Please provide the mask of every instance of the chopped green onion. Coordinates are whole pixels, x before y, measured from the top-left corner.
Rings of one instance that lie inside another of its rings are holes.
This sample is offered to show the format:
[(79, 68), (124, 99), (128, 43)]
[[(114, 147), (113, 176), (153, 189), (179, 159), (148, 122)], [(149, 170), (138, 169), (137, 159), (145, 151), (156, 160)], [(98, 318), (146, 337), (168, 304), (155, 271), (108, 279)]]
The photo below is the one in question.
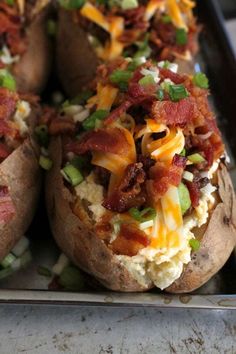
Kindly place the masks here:
[(11, 251), (11, 253), (12, 253), (17, 257), (23, 256), (21, 255), (27, 250), (29, 246), (29, 242), (28, 238), (27, 238), (23, 236), (17, 243), (13, 248)]
[(91, 96), (93, 96), (93, 91), (89, 90), (85, 90), (83, 91), (71, 100), (70, 99), (70, 104), (75, 105), (73, 104), (84, 105)]
[(37, 270), (38, 274), (43, 276), (50, 277), (52, 276), (52, 271), (51, 273), (50, 269), (47, 268), (42, 266), (38, 266), (38, 269)]
[(71, 164), (68, 164), (62, 169), (62, 173), (64, 177), (72, 186), (76, 186), (82, 182), (83, 181), (83, 177), (80, 171), (75, 167)]
[(169, 94), (172, 101), (177, 102), (184, 98), (188, 97), (188, 93), (184, 85), (182, 84), (178, 84), (180, 85), (170, 85), (169, 90)]
[(152, 75), (147, 75), (143, 77), (139, 80), (138, 84), (139, 83), (142, 86), (152, 85), (155, 84), (155, 81)]
[(47, 147), (49, 142), (49, 138), (48, 129), (47, 125), (40, 125), (35, 128), (35, 133), (37, 137), (38, 143), (41, 145), (39, 146)]
[(164, 98), (164, 90), (163, 89), (159, 89), (157, 92), (157, 97), (159, 101), (162, 101)]
[(85, 0), (59, 0), (59, 4), (63, 7), (67, 9), (78, 9), (82, 7), (85, 3)]
[(161, 17), (161, 21), (166, 24), (168, 24), (172, 22), (172, 18), (168, 15), (164, 15)]
[(188, 39), (186, 30), (184, 28), (180, 28), (176, 30), (176, 43), (179, 45), (183, 45), (187, 44), (187, 41)]
[(61, 253), (57, 261), (52, 268), (52, 273), (58, 275), (58, 276), (62, 273), (63, 269), (67, 267), (69, 265), (69, 261), (68, 257), (65, 254)]
[(53, 164), (52, 160), (49, 158), (42, 155), (40, 155), (39, 161), (39, 165), (45, 170), (47, 171), (50, 170)]
[(47, 21), (47, 32), (50, 36), (54, 36), (56, 35), (57, 27), (56, 21), (55, 21), (51, 19)]
[(189, 192), (187, 187), (182, 183), (180, 183), (179, 187), (178, 185), (178, 190), (179, 198), (181, 209), (182, 214), (183, 216), (186, 212), (191, 206), (191, 201)]
[(128, 86), (128, 83), (133, 74), (130, 70), (120, 70), (118, 69), (114, 71), (113, 72), (110, 76), (110, 81), (115, 84), (119, 86), (119, 88), (123, 91), (127, 90)]
[(11, 91), (15, 91), (16, 89), (16, 84), (15, 80), (11, 74), (6, 70), (5, 69), (1, 69), (0, 72), (0, 86), (3, 87), (4, 87)]
[(200, 241), (194, 238), (193, 238), (189, 240), (189, 244), (193, 251), (195, 252), (199, 250), (200, 248)]
[(101, 121), (105, 119), (108, 115), (110, 113), (106, 110), (97, 110), (88, 117), (82, 124), (82, 125), (85, 130), (90, 130), (94, 129), (97, 123), (96, 124), (96, 120), (100, 120)]
[(193, 83), (197, 86), (204, 89), (208, 89), (209, 85), (209, 81), (207, 77), (204, 73), (198, 72), (200, 73), (196, 73), (193, 78)]
[(197, 153), (187, 156), (187, 159), (194, 164), (197, 164), (205, 161), (204, 157), (200, 154), (198, 153)]
[(181, 150), (180, 156), (181, 156), (185, 157), (186, 155), (186, 149), (184, 147), (182, 151)]
[(149, 45), (149, 35), (148, 32), (145, 36), (144, 40), (140, 42), (141, 41), (135, 42), (135, 46), (136, 44), (138, 48), (138, 51), (134, 54), (133, 58), (138, 58), (143, 57), (147, 58), (150, 57), (151, 53), (151, 49)]
[(135, 58), (129, 63), (129, 64), (127, 68), (130, 71), (134, 71), (134, 70), (145, 62), (145, 58), (143, 61), (143, 58), (139, 57)]
[(7, 4), (11, 6), (14, 5), (15, 1), (16, 0), (5, 0)]
[(137, 0), (122, 0), (121, 4), (121, 8), (124, 10), (133, 9), (138, 7), (138, 5), (139, 5)]
[(84, 280), (79, 269), (73, 266), (66, 266), (68, 267), (64, 268), (60, 276), (59, 280), (59, 284), (65, 288), (66, 290), (77, 291), (84, 289), (85, 283), (84, 285)]
[(10, 253), (2, 260), (1, 265), (4, 269), (5, 268), (11, 267), (12, 263), (16, 260), (16, 256), (15, 256), (11, 253)]
[(129, 214), (136, 220), (142, 223), (143, 222), (147, 221), (152, 220), (155, 218), (156, 214), (156, 210), (154, 208), (148, 207), (144, 209), (141, 211), (140, 212), (137, 208), (133, 207), (134, 208), (129, 209)]

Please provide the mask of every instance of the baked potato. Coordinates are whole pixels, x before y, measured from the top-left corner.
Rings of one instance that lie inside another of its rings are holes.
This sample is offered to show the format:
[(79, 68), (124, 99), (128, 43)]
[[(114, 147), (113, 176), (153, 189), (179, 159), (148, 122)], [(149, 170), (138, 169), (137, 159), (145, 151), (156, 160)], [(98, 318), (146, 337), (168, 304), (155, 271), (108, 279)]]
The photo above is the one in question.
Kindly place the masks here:
[(0, 2), (0, 28), (1, 44), (0, 67), (8, 70), (15, 77), (17, 84), (17, 88), (19, 92), (34, 93), (40, 93), (43, 89), (47, 81), (49, 75), (51, 64), (51, 46), (50, 39), (47, 33), (47, 21), (50, 10), (50, 0), (35, 0), (34, 2), (22, 0), (18, 0), (11, 5), (4, 1)]
[(39, 109), (33, 101), (31, 103), (27, 100), (33, 97), (29, 95), (26, 97), (21, 96), (16, 93), (5, 88), (0, 88), (0, 108), (1, 132), (0, 155), (0, 254), (0, 262), (5, 257), (24, 234), (31, 223), (36, 207), (41, 186), (41, 175), (39, 163), (39, 153), (37, 145), (33, 138), (33, 133), (39, 114)]
[(174, 293), (191, 292), (206, 283), (224, 264), (236, 245), (236, 208), (234, 191), (225, 164), (224, 147), (220, 133), (216, 125), (215, 118), (208, 105), (208, 79), (203, 73), (188, 75), (177, 73), (176, 63), (165, 65), (148, 61), (140, 65), (136, 60), (119, 60), (98, 67), (95, 90), (84, 106), (79, 102), (67, 102), (57, 114), (48, 121), (51, 138), (49, 150), (53, 165), (46, 178), (46, 201), (51, 229), (58, 246), (79, 267), (92, 275), (107, 288), (118, 291), (144, 291), (154, 287)]
[(58, 14), (57, 55), (56, 55), (58, 75), (67, 94), (71, 97), (75, 96), (81, 89), (93, 79), (98, 63), (115, 59), (122, 55), (132, 57), (151, 57), (157, 60), (172, 60), (176, 59), (190, 60), (197, 51), (197, 40), (198, 28), (192, 13), (193, 1), (159, 1), (154, 0), (146, 1), (136, 1), (129, 4), (124, 1), (118, 5), (109, 0), (102, 5), (92, 1), (80, 2), (81, 8), (73, 8), (77, 3), (64, 0), (60, 0)]

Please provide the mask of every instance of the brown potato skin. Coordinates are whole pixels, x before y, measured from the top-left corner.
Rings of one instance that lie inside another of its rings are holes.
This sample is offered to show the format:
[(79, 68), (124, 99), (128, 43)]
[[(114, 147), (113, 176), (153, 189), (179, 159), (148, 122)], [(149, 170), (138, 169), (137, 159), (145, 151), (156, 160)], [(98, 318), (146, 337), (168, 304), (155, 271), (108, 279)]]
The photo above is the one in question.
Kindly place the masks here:
[(34, 215), (41, 187), (41, 172), (38, 161), (39, 152), (36, 143), (29, 137), (0, 164), (0, 186), (8, 186), (9, 192), (14, 204), (16, 211), (15, 215), (8, 223), (0, 225), (0, 261), (8, 254), (20, 238), (24, 235), (30, 224)]
[(225, 166), (221, 163), (218, 172), (219, 195), (222, 202), (218, 203), (213, 212), (210, 218), (205, 232), (202, 237), (200, 249), (192, 254), (192, 260), (185, 268), (180, 278), (165, 290), (171, 293), (180, 293), (191, 292), (203, 285), (216, 273), (221, 269), (231, 254), (236, 244), (236, 201), (234, 191), (230, 177)]
[(17, 86), (17, 90), (20, 92), (32, 93), (39, 94), (44, 88), (47, 82), (51, 68), (52, 54), (51, 42), (47, 32), (46, 26), (49, 12), (49, 8), (46, 8), (34, 17), (33, 17), (29, 25), (26, 29), (27, 49), (25, 53), (21, 56), (19, 61), (14, 64), (11, 71), (16, 80)]
[[(46, 180), (46, 201), (51, 228), (55, 239), (58, 245), (67, 256), (77, 265), (85, 271), (93, 275), (106, 287), (112, 290), (129, 292), (149, 290), (140, 285), (119, 262), (114, 255), (96, 235), (89, 226), (73, 214), (70, 204), (73, 203), (73, 197), (68, 188), (64, 186), (62, 177), (60, 173), (61, 163), (61, 140), (59, 137), (52, 140), (50, 148), (50, 155), (54, 163), (53, 167), (48, 174)], [(219, 193), (222, 201), (217, 205), (212, 214), (203, 237), (200, 251), (193, 255), (193, 259), (187, 267), (182, 275), (167, 291), (174, 293), (179, 293), (190, 292), (204, 284), (208, 280), (224, 265), (231, 253), (236, 243), (235, 214), (235, 198), (233, 188), (227, 170), (222, 163), (218, 170), (219, 186)], [(154, 287), (151, 284), (149, 288)]]
[(72, 21), (72, 13), (59, 7), (58, 12), (58, 27), (56, 49), (57, 70), (59, 78), (66, 93), (70, 97), (76, 96), (81, 90), (83, 88), (94, 79), (96, 73), (96, 69), (99, 62), (95, 52), (89, 42), (87, 37), (87, 33), (77, 24)]
[(123, 266), (115, 258), (113, 254), (88, 226), (86, 226), (77, 216), (73, 214), (70, 205), (73, 201), (72, 195), (64, 185), (62, 176), (60, 172), (62, 159), (61, 154), (61, 139), (59, 137), (53, 139), (50, 145), (50, 156), (53, 161), (53, 166), (47, 175), (46, 180), (46, 202), (51, 229), (58, 245), (62, 250), (75, 264), (88, 273), (92, 274), (101, 283), (107, 288), (118, 291), (142, 291), (147, 290), (137, 283)]

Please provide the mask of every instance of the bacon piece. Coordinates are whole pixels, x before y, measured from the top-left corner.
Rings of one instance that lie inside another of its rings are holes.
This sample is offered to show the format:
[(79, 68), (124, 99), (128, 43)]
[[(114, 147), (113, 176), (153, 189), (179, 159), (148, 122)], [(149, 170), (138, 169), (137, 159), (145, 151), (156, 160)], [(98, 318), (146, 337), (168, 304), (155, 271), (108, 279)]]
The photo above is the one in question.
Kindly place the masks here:
[(107, 125), (108, 125), (114, 122), (115, 121), (122, 115), (132, 106), (132, 102), (129, 100), (125, 100), (121, 105), (112, 111), (104, 121), (104, 124)]
[(152, 200), (156, 202), (157, 201), (166, 193), (170, 185), (178, 186), (180, 183), (182, 178), (183, 168), (184, 167), (180, 167), (173, 163), (169, 166), (162, 162), (157, 162), (150, 170), (149, 174), (151, 179), (146, 182), (146, 186), (148, 194), (148, 195), (151, 199)]
[(195, 107), (194, 102), (191, 98), (185, 98), (178, 102), (166, 101), (155, 101), (152, 106), (151, 113), (155, 120), (159, 123), (163, 123), (172, 126), (183, 126), (192, 122)]
[(49, 127), (49, 134), (52, 135), (69, 134), (73, 134), (75, 131), (75, 122), (71, 119), (67, 117), (58, 117), (54, 119), (53, 119), (50, 124)]
[(15, 138), (19, 137), (19, 130), (18, 130), (13, 122), (4, 120), (0, 120), (0, 136), (9, 136), (13, 138)]
[(8, 188), (7, 186), (0, 186), (0, 223), (6, 223), (10, 221), (13, 217), (15, 213), (16, 212), (15, 207), (9, 193)]
[(187, 159), (187, 158), (178, 154), (175, 154), (173, 159), (172, 164), (178, 167), (180, 167), (184, 169), (186, 167)]
[(176, 84), (180, 84), (184, 82), (185, 80), (185, 76), (181, 75), (177, 73), (172, 72), (172, 71), (165, 68), (159, 68), (160, 73), (160, 77), (162, 80), (169, 79)]
[(185, 183), (189, 191), (191, 202), (191, 203), (194, 208), (198, 206), (199, 205), (200, 195), (200, 190), (198, 182), (192, 181), (194, 182), (185, 181)]
[(2, 87), (1, 89), (0, 87), (0, 120), (5, 120), (10, 119), (16, 108), (16, 104), (19, 98), (17, 94), (17, 93), (10, 91), (7, 89)]
[(120, 255), (135, 256), (138, 252), (141, 249), (148, 246), (150, 243), (150, 241), (147, 236), (144, 232), (140, 230), (136, 224), (127, 224), (123, 223), (125, 224), (121, 224), (121, 227), (120, 232), (116, 239), (110, 244), (109, 248), (116, 254)]
[(83, 154), (90, 151), (107, 152), (121, 155), (125, 156), (127, 152), (130, 148), (130, 145), (127, 139), (123, 130), (117, 127), (110, 127), (112, 128), (100, 129), (95, 131), (91, 131), (85, 134), (80, 141), (73, 142), (67, 146), (67, 150), (73, 152), (77, 154)]
[(145, 195), (142, 190), (141, 186), (145, 181), (146, 175), (142, 167), (142, 163), (135, 163), (129, 165), (126, 169), (122, 178), (118, 186), (114, 190), (104, 201), (102, 205), (107, 209), (113, 211), (121, 213), (126, 211), (132, 207), (137, 207), (143, 205), (145, 201)]

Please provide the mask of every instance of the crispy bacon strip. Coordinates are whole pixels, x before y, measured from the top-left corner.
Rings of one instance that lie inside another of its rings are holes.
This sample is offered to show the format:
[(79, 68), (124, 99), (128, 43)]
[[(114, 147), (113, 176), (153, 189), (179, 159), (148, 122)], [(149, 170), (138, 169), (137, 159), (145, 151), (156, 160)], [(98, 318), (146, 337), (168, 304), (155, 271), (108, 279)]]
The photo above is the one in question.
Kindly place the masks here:
[(138, 252), (141, 249), (148, 246), (150, 243), (150, 241), (145, 233), (139, 229), (138, 229), (137, 225), (133, 224), (121, 224), (121, 227), (120, 232), (116, 239), (109, 246), (115, 254), (118, 254), (130, 256), (135, 256)]
[(152, 201), (157, 202), (167, 191), (170, 185), (178, 186), (180, 184), (182, 176), (183, 171), (183, 167), (181, 167), (173, 163), (169, 166), (162, 162), (157, 162), (150, 170), (150, 178), (146, 183), (147, 192), (149, 197)]
[(10, 221), (13, 217), (15, 213), (16, 212), (15, 207), (9, 193), (8, 188), (7, 186), (0, 186), (0, 223), (6, 223)]
[(172, 126), (183, 126), (192, 122), (195, 107), (194, 102), (191, 98), (185, 98), (178, 102), (166, 101), (155, 101), (152, 106), (151, 113), (155, 120), (159, 123), (163, 123)]
[(119, 184), (109, 196), (104, 200), (103, 205), (106, 209), (117, 212), (121, 213), (126, 211), (132, 207), (136, 206), (135, 207), (143, 205), (146, 199), (145, 195), (142, 190), (142, 185), (145, 181), (146, 175), (142, 167), (142, 163), (135, 163), (129, 165), (126, 169), (122, 178)]
[(51, 121), (49, 125), (49, 134), (51, 135), (70, 134), (74, 134), (76, 125), (72, 118), (66, 117), (57, 117)]
[(10, 118), (14, 112), (16, 108), (16, 104), (18, 100), (18, 94), (5, 88), (1, 87), (0, 90), (0, 120), (6, 120)]
[(123, 130), (117, 127), (112, 127), (104, 129), (100, 129), (86, 133), (80, 141), (69, 143), (66, 150), (73, 152), (77, 154), (83, 154), (90, 151), (104, 152), (104, 153), (108, 152), (110, 153), (117, 154), (125, 156), (130, 149), (130, 145), (126, 138)]

